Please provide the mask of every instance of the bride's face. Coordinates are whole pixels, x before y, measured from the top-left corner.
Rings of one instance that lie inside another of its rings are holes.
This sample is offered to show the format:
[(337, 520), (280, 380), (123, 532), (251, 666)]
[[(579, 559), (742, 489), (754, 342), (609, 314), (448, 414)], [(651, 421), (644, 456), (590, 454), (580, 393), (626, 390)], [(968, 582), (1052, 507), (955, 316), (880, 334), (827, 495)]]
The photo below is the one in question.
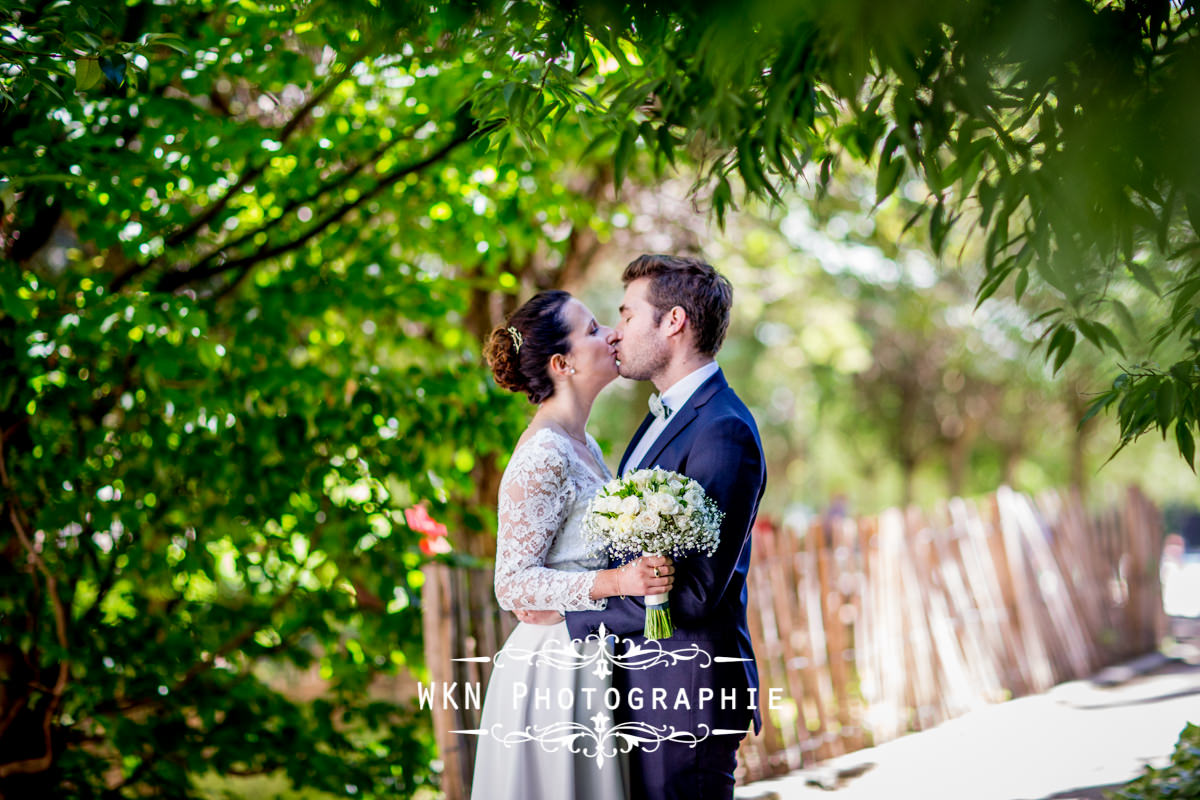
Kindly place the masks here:
[(563, 308), (563, 319), (568, 324), (570, 349), (567, 359), (576, 372), (568, 377), (578, 385), (593, 384), (597, 391), (618, 376), (616, 351), (610, 341), (613, 332), (610, 327), (599, 324), (590, 310), (579, 300), (571, 298)]

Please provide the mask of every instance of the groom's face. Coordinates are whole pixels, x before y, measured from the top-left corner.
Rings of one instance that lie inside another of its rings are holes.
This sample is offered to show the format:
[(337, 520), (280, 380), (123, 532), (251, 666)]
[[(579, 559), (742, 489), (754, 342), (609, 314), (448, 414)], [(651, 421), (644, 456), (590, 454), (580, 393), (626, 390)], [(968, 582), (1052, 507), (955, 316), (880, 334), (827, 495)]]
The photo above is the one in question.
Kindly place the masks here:
[[(613, 335), (613, 339), (620, 362), (619, 372), (621, 376), (635, 380), (649, 380), (664, 370), (669, 363), (670, 357), (668, 342), (660, 324), (655, 324), (656, 310), (649, 300), (650, 278), (638, 278), (627, 285), (620, 311), (620, 319)], [(665, 323), (665, 318), (659, 321)]]

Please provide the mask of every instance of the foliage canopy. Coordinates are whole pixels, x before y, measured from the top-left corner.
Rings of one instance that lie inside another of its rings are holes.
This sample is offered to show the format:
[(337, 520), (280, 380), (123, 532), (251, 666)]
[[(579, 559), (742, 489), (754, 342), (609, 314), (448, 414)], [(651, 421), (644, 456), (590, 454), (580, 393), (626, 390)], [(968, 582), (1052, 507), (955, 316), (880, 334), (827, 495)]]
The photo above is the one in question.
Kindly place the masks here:
[[(495, 48), (519, 54), (515, 70), (504, 78), (505, 95), (534, 92), (533, 115), (517, 104), (507, 119), (525, 129), (562, 100), (563, 87), (586, 92), (590, 109), (609, 125), (595, 140), (612, 139), (618, 182), (636, 146), (652, 151), (658, 164), (673, 163), (682, 149), (701, 165), (696, 190), (708, 193), (718, 219), (734, 204), (734, 178), (748, 194), (779, 198), (812, 162), (820, 165), (820, 187), (836, 179), (838, 161), (846, 156), (875, 164), (877, 203), (893, 192), (905, 174), (919, 174), (931, 192), (913, 222), (924, 216), (935, 253), (940, 251), (953, 224), (979, 226), (986, 272), (977, 292), (981, 303), (1010, 280), (1018, 300), (1036, 282), (1057, 300), (1042, 315), (1046, 357), (1060, 368), (1080, 340), (1124, 359), (1148, 342), (1154, 361), (1127, 362), (1120, 377), (1092, 410), (1115, 406), (1125, 443), (1156, 427), (1166, 435), (1172, 427), (1182, 455), (1193, 464), (1200, 374), (1200, 272), (1195, 265), (1200, 219), (1200, 159), (1192, 152), (1200, 122), (1193, 99), (1200, 88), (1200, 46), (1194, 3), (982, 0), (932, 3), (796, 2), (609, 4), (605, 3), (515, 4), (523, 25), (494, 32)], [(1156, 317), (1138, 321), (1112, 288), (1134, 281), (1158, 299)]]
[[(478, 368), (477, 342), (518, 293), (576, 278), (597, 240), (611, 234), (611, 186), (676, 167), (696, 170), (695, 194), (722, 219), (741, 196), (782, 199), (816, 165), (818, 190), (829, 189), (847, 158), (874, 165), (876, 204), (918, 174), (930, 192), (915, 218), (939, 252), (954, 225), (982, 227), (981, 302), (1011, 282), (1016, 298), (1045, 298), (1045, 355), (1061, 367), (1082, 339), (1107, 352), (1156, 356), (1130, 365), (1094, 408), (1115, 407), (1126, 440), (1158, 427), (1191, 463), (1198, 416), (1200, 161), (1194, 154), (1200, 57), (1194, 2), (798, 2), (612, 4), (601, 2), (378, 3), (368, 0), (269, 5), (209, 0), (168, 4), (14, 0), (0, 9), (0, 339), (5, 368), (0, 389), (0, 675), (0, 784), (17, 793), (136, 796), (152, 788), (187, 797), (197, 772), (285, 772), (295, 784), (364, 796), (408, 793), (430, 781), (431, 742), (419, 719), (368, 691), (418, 663), (421, 536), (403, 512), (422, 502), (457, 531), (485, 531), (497, 459), (520, 422), (519, 406), (495, 393)], [(277, 690), (270, 677), (315, 664), (330, 693), (311, 703)], [(1116, 289), (1131, 283), (1154, 300), (1154, 314), (1133, 314)]]

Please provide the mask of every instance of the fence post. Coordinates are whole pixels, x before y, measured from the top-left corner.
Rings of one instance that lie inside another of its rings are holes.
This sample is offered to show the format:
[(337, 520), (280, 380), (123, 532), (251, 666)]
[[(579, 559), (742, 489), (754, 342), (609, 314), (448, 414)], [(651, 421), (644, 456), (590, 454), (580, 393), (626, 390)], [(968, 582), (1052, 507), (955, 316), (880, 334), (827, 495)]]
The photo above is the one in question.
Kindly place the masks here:
[[(424, 566), (425, 581), (422, 588), (422, 604), (425, 658), (431, 681), (435, 687), (454, 680), (453, 657), (454, 628), (451, 601), (453, 590), (452, 570), (444, 564), (432, 563)], [(449, 733), (460, 727), (454, 710), (441, 707), (435, 701), (431, 706), (436, 741), (443, 765), (442, 788), (446, 800), (467, 800), (473, 766), (472, 754), (468, 752), (465, 737)]]

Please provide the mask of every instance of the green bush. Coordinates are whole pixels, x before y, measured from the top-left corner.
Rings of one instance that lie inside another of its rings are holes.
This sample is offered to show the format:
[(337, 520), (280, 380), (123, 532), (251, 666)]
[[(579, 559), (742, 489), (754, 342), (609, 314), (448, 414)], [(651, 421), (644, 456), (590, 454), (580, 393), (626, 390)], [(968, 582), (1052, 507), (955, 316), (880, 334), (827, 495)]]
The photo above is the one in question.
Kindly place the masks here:
[(1148, 766), (1144, 774), (1110, 796), (1115, 800), (1186, 800), (1200, 797), (1200, 726), (1188, 724), (1184, 729), (1176, 746), (1170, 765), (1158, 770)]

